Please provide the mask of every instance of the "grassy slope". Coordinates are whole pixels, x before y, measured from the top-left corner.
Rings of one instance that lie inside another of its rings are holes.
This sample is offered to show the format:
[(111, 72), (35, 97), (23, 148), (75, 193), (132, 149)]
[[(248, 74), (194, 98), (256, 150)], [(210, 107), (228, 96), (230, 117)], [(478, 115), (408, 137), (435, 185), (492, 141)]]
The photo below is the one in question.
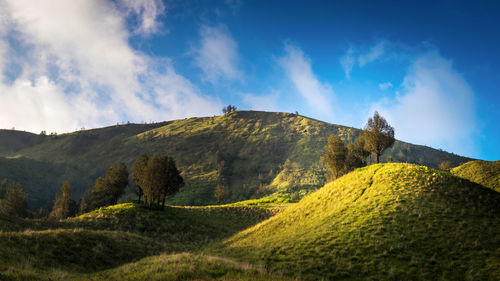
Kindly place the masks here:
[(131, 262), (140, 258), (160, 253), (162, 248), (161, 244), (149, 238), (134, 234), (116, 231), (93, 231), (76, 229), (74, 230), (56, 230), (13, 232), (0, 233), (0, 280), (13, 279), (24, 280), (36, 277), (43, 278), (54, 278), (54, 272), (90, 272), (115, 267), (127, 262)]
[[(4, 130), (0, 132), (0, 139), (7, 138), (4, 145), (0, 140), (0, 156), (22, 156), (37, 160), (41, 163), (61, 164), (71, 169), (44, 173), (48, 179), (53, 176), (58, 179), (39, 184), (47, 191), (45, 197), (53, 200), (54, 194), (60, 187), (59, 179), (69, 179), (75, 186), (74, 198), (80, 198), (84, 189), (79, 185), (87, 185), (89, 189), (96, 177), (102, 175), (108, 166), (118, 161), (123, 161), (130, 166), (141, 153), (169, 153), (175, 158), (182, 171), (187, 184), (170, 203), (185, 205), (203, 205), (215, 203), (214, 190), (217, 183), (221, 181), (226, 183), (230, 191), (225, 202), (234, 202), (258, 197), (267, 194), (257, 191), (260, 185), (269, 186), (263, 190), (269, 192), (280, 189), (286, 193), (295, 192), (302, 196), (301, 189), (315, 190), (324, 184), (324, 170), (320, 169), (319, 161), (329, 134), (334, 133), (339, 135), (347, 141), (353, 141), (359, 133), (357, 129), (330, 124), (294, 114), (250, 111), (236, 111), (227, 115), (201, 118), (190, 118), (155, 124), (130, 124), (83, 131), (51, 137), (23, 133), (21, 138), (26, 138), (22, 145), (12, 148), (17, 132)], [(442, 161), (449, 160), (455, 166), (470, 159), (446, 153), (438, 150), (397, 141), (383, 158), (391, 154), (395, 161), (426, 164), (435, 167)], [(1, 171), (9, 164), (0, 162), (0, 177), (7, 175)], [(35, 173), (40, 169), (34, 164), (25, 167)], [(224, 159), (223, 172), (218, 175), (222, 160)], [(283, 165), (288, 159), (292, 164), (287, 167)]]
[(145, 258), (137, 262), (124, 265), (120, 267), (88, 275), (80, 276), (70, 280), (136, 280), (140, 281), (145, 280), (232, 280), (236, 281), (243, 280), (295, 280), (290, 278), (268, 274), (264, 269), (252, 266), (252, 265), (235, 261), (230, 259), (204, 255), (198, 255), (185, 253), (180, 254), (162, 255)]
[(58, 226), (65, 228), (81, 228), (97, 230), (115, 230), (129, 232), (152, 238), (167, 243), (166, 248), (170, 251), (186, 251), (197, 250), (211, 243), (219, 241), (270, 217), (280, 210), (279, 208), (267, 208), (240, 206), (175, 207), (167, 206), (164, 211), (150, 211), (134, 203), (125, 203), (94, 211), (75, 218), (66, 219)]
[(490, 161), (474, 160), (476, 161), (471, 161), (452, 169), (451, 168), (451, 173), (459, 177), (464, 178), (490, 188), (500, 193), (500, 160), (496, 161)]
[[(240, 206), (178, 207), (167, 207), (165, 211), (151, 211), (133, 203), (125, 203), (97, 210), (78, 217), (56, 222), (38, 220), (32, 221), (4, 216), (0, 216), (0, 230), (9, 232), (0, 232), (0, 280), (38, 280), (84, 278), (107, 279), (111, 276), (119, 276), (114, 280), (121, 280), (124, 275), (134, 278), (152, 278), (154, 273), (150, 270), (159, 266), (174, 266), (176, 272), (164, 272), (157, 276), (168, 276), (172, 273), (176, 276), (191, 276), (185, 271), (191, 269), (192, 276), (219, 276), (233, 277), (242, 276), (251, 280), (268, 275), (258, 270), (244, 267), (239, 264), (227, 262), (220, 262), (215, 258), (207, 258), (196, 255), (191, 257), (197, 262), (190, 263), (191, 256), (164, 255), (143, 260), (137, 263), (126, 264), (147, 256), (163, 253), (169, 253), (187, 251), (197, 252), (212, 243), (218, 242), (275, 214), (281, 208), (267, 208)], [(145, 275), (139, 275), (131, 269), (142, 267)], [(102, 270), (115, 268), (115, 269), (98, 273)]]
[(359, 169), (329, 184), (278, 215), (238, 234), (226, 241), (223, 247), (213, 251), (252, 262), (261, 263), (272, 271), (301, 277), (308, 280), (320, 278), (354, 280), (362, 279), (385, 280), (492, 280), (500, 277), (500, 194), (447, 173), (420, 166), (404, 164), (381, 164)]

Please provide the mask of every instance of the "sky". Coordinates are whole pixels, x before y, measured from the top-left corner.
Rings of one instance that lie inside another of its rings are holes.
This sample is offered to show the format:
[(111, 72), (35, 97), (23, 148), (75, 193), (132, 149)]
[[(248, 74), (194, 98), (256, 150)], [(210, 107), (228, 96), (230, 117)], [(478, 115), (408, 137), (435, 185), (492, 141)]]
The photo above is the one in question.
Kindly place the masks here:
[(500, 160), (500, 91), (500, 5), (493, 1), (293, 1), (223, 0), (219, 1), (103, 0), (0, 0), (0, 128), (22, 130), (38, 133), (42, 131), (61, 133), (128, 122), (155, 122), (195, 116), (220, 115), (223, 106), (231, 104), (242, 110), (293, 112), (327, 122), (360, 128), (376, 110), (395, 128), (396, 139), (429, 146), (469, 157), (488, 160)]

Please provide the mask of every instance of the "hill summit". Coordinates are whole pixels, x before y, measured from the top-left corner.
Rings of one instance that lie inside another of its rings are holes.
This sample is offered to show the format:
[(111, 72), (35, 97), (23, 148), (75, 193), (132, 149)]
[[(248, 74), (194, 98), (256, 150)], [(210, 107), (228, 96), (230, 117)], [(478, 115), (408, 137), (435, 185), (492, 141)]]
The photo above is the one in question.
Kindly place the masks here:
[(327, 185), (281, 213), (253, 227), (243, 231), (226, 241), (220, 251), (237, 258), (254, 262), (260, 262), (273, 271), (310, 280), (321, 279), (420, 280), (489, 280), (500, 275), (500, 216), (500, 194), (477, 184), (453, 176), (449, 173), (411, 164), (377, 164), (356, 170)]

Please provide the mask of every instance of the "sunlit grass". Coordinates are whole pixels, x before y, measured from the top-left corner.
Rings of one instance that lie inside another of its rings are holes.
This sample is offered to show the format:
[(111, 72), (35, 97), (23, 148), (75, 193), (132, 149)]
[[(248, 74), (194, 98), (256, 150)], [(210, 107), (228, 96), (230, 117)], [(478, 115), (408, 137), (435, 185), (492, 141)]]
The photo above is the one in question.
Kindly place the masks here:
[(272, 218), (244, 231), (225, 241), (222, 248), (212, 250), (216, 253), (230, 255), (239, 259), (261, 264), (275, 272), (297, 276), (307, 280), (320, 278), (335, 279), (382, 279), (413, 280), (488, 279), (500, 275), (500, 219), (498, 215), (500, 208), (500, 194), (443, 172), (421, 166), (402, 164), (371, 165), (357, 170), (333, 182)]

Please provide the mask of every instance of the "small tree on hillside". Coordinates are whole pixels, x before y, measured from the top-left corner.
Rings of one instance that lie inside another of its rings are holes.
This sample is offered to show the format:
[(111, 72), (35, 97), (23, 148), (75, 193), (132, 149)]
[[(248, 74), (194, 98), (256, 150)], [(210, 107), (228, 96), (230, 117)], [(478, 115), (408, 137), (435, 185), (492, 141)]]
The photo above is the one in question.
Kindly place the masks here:
[(329, 137), (327, 146), (326, 146), (324, 154), (322, 158), (328, 169), (330, 173), (332, 179), (335, 179), (341, 176), (345, 173), (346, 160), (348, 152), (341, 138), (333, 134), (332, 133)]
[(104, 178), (101, 177), (97, 178), (95, 183), (91, 190), (89, 190), (88, 197), (88, 204), (90, 210), (109, 205), (116, 204), (118, 199), (123, 193), (128, 184), (128, 172), (126, 166), (121, 162), (120, 162), (109, 167)]
[(225, 199), (228, 194), (228, 190), (226, 186), (222, 185), (217, 185), (215, 189), (214, 190), (214, 196), (218, 203), (220, 204)]
[(5, 199), (0, 200), (0, 213), (21, 217), (23, 217), (25, 214), (27, 206), (26, 197), (27, 197), (23, 187), (20, 183), (10, 182), (7, 187), (5, 193)]
[(354, 143), (349, 143), (347, 146), (347, 150), (348, 152), (346, 160), (348, 168), (349, 171), (354, 169), (357, 168), (365, 166), (367, 157), (370, 155), (370, 152), (366, 151), (364, 147), (365, 143), (365, 139), (363, 134), (361, 133)]
[(223, 107), (222, 112), (225, 114), (229, 113), (236, 110), (237, 109), (236, 106), (231, 105), (227, 105), (229, 106)]
[(4, 199), (6, 194), (7, 188), (7, 179), (3, 179), (0, 184), (0, 199)]
[(143, 182), (143, 178), (142, 175), (145, 174), (145, 170), (147, 167), (147, 165), (149, 158), (146, 154), (142, 154), (133, 165), (132, 164), (131, 170), (133, 181), (135, 184), (130, 185), (131, 190), (137, 195), (138, 195), (138, 200), (139, 204), (141, 202), (141, 198), (144, 193), (142, 188), (145, 184), (145, 182)]
[(443, 171), (450, 171), (451, 167), (451, 162), (449, 161), (444, 161), (439, 164), (439, 169)]
[(141, 189), (144, 194), (145, 203), (150, 209), (155, 208), (164, 208), (166, 198), (176, 193), (184, 185), (184, 181), (176, 167), (174, 159), (167, 155), (160, 156), (155, 154), (145, 162), (145, 157), (140, 158), (134, 165), (133, 172), (133, 177), (135, 182)]
[(385, 149), (389, 148), (393, 144), (395, 140), (394, 135), (394, 128), (388, 124), (386, 120), (376, 112), (375, 112), (374, 116), (368, 120), (363, 133), (365, 140), (364, 148), (371, 153), (375, 155), (377, 163), (379, 163), (380, 157)]
[(72, 216), (76, 215), (77, 209), (76, 203), (70, 196), (71, 186), (69, 181), (65, 181), (61, 188), (61, 193), (57, 193), (53, 208), (49, 216), (50, 218), (59, 219), (63, 219)]
[(122, 162), (119, 162), (111, 166), (110, 166), (106, 172), (106, 181), (108, 182), (111, 195), (110, 202), (112, 204), (116, 204), (118, 200), (123, 194), (125, 189), (128, 185), (128, 176), (129, 176), (126, 165)]

